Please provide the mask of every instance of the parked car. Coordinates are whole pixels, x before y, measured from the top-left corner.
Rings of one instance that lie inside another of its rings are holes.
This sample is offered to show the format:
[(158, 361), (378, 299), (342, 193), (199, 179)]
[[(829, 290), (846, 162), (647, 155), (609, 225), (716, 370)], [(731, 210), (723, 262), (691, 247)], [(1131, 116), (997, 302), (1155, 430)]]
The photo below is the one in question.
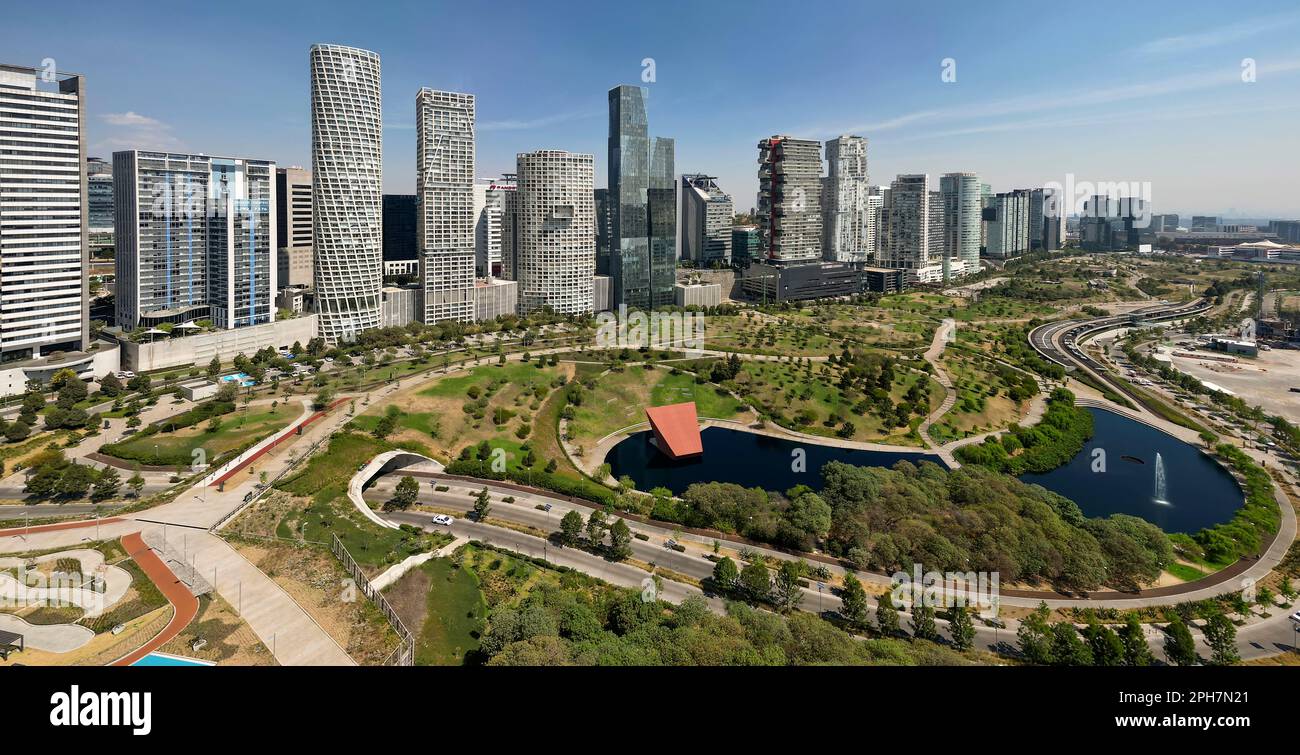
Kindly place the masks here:
[(445, 515), (435, 515), (432, 519), (432, 523), (436, 525), (446, 526), (450, 526), (454, 523), (454, 519), (452, 517)]

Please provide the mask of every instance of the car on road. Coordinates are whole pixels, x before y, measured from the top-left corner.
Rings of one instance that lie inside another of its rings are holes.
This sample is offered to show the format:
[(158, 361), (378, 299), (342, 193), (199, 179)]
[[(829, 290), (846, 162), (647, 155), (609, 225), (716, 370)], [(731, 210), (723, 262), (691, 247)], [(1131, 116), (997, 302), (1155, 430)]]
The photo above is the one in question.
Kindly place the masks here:
[(664, 542), (664, 547), (670, 549), (675, 549), (678, 544), (675, 539), (669, 538)]
[(544, 511), (549, 512), (552, 510), (553, 506), (550, 502), (542, 504), (542, 507)]
[(450, 526), (454, 523), (453, 517), (446, 515), (436, 515), (431, 519), (433, 525)]

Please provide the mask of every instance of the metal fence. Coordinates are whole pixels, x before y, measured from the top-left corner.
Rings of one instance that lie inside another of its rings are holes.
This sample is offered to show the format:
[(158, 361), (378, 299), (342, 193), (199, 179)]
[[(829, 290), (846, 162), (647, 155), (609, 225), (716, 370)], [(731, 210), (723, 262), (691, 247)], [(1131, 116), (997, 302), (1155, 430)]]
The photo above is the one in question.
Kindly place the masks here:
[(335, 534), (332, 538), (331, 551), (341, 562), (364, 596), (373, 603), (387, 619), (400, 639), (400, 644), (382, 664), (386, 666), (414, 666), (414, 638), (393, 608), (379, 590), (375, 589), (360, 567)]
[(294, 470), (330, 439), (331, 435), (326, 435), (312, 444), (299, 456), (293, 459), (263, 486), (255, 489), (250, 496), (225, 514), (209, 528), (209, 532), (214, 534), (227, 524), (237, 515), (260, 498), (264, 494), (274, 487), (277, 483)]

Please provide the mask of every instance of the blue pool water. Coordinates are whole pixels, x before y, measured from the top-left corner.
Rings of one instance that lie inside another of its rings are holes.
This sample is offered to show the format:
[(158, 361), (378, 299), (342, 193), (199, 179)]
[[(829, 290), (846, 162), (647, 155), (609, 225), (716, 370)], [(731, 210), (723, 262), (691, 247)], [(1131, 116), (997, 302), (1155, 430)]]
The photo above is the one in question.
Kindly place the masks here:
[(190, 658), (157, 652), (152, 652), (130, 665), (135, 666), (213, 666), (213, 663)]

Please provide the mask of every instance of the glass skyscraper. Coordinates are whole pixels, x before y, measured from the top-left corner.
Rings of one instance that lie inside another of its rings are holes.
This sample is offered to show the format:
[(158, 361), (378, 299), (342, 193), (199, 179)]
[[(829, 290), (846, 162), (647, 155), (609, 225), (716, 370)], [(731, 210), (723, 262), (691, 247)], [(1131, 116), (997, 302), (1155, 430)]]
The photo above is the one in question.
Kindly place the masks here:
[(676, 220), (674, 143), (672, 139), (656, 138), (652, 142), (648, 135), (644, 88), (622, 85), (609, 90), (608, 182), (610, 267), (613, 289), (613, 306), (644, 309), (672, 303), (676, 260), (675, 237)]

